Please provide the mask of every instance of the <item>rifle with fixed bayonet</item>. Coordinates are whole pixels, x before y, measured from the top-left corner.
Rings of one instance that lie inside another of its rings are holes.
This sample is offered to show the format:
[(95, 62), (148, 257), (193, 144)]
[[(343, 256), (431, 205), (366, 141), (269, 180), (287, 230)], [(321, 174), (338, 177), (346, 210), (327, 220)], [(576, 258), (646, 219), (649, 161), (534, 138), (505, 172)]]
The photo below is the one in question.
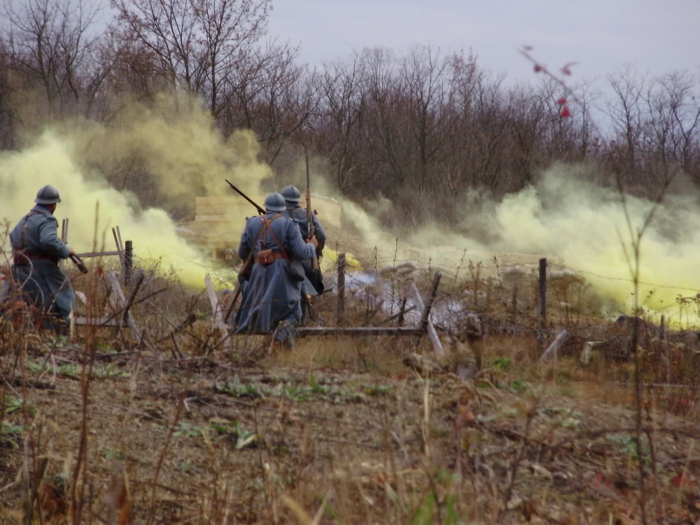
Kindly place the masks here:
[(234, 191), (235, 191), (247, 201), (255, 207), (257, 211), (260, 215), (265, 215), (265, 209), (261, 207), (239, 189), (235, 186), (229, 181), (225, 179), (225, 180)]
[[(306, 170), (306, 207), (308, 227), (308, 238), (310, 239), (315, 236), (315, 226), (313, 214), (313, 210), (311, 206), (310, 172), (309, 163), (309, 154), (307, 145), (304, 143)], [(312, 260), (312, 270), (318, 270), (319, 268), (318, 258), (316, 255)]]

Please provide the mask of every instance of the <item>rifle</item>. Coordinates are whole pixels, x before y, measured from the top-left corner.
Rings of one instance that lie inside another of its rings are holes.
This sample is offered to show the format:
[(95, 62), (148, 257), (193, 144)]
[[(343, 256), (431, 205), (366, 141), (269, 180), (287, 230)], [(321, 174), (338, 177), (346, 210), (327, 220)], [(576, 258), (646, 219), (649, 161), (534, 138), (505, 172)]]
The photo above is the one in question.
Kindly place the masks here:
[(257, 212), (261, 215), (265, 215), (266, 211), (256, 203), (240, 190), (230, 182), (229, 181), (225, 179), (225, 180), (234, 191), (235, 191), (246, 200), (256, 208)]
[(88, 269), (85, 265), (80, 257), (76, 255), (71, 255), (70, 258), (71, 260), (75, 265), (81, 273), (86, 274), (88, 273)]
[[(315, 236), (315, 227), (312, 207), (311, 206), (310, 174), (308, 148), (305, 142), (303, 145), (305, 152), (306, 174), (306, 205), (307, 211), (308, 237), (310, 239)], [(318, 256), (314, 256), (312, 260), (312, 270), (319, 270)]]

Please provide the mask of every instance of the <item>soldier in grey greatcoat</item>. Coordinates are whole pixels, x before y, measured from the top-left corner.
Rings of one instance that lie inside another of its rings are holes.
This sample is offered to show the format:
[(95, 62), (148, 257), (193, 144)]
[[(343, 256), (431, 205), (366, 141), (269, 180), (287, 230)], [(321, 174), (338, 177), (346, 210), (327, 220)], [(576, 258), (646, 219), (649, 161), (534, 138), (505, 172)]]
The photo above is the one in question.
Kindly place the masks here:
[[(299, 189), (294, 186), (288, 186), (283, 189), (281, 193), (285, 200), (287, 210), (287, 214), (293, 221), (297, 223), (303, 240), (308, 240), (308, 217), (307, 210), (300, 206), (301, 196)], [(310, 259), (302, 262), (306, 276), (302, 286), (302, 320), (306, 318), (307, 311), (310, 297), (324, 293), (321, 287), (322, 277), (319, 270), (317, 277), (313, 275), (312, 263)], [(321, 258), (326, 242), (326, 235), (315, 211), (312, 215), (315, 232), (315, 236), (318, 242), (316, 256)]]
[(273, 345), (280, 347), (285, 343), (293, 346), (294, 327), (298, 325), (301, 317), (300, 297), (303, 271), (295, 271), (295, 262), (313, 258), (317, 244), (315, 238), (310, 239), (305, 243), (296, 224), (285, 215), (285, 200), (279, 193), (272, 193), (265, 200), (266, 215), (248, 219), (238, 250), (239, 257), (244, 260), (252, 253), (254, 258), (249, 278), (242, 283), (242, 302), (236, 316), (236, 333), (268, 334), (274, 331)]
[(58, 266), (59, 260), (66, 259), (76, 253), (60, 240), (57, 234), (58, 222), (53, 214), (57, 205), (61, 201), (58, 191), (51, 184), (39, 189), (35, 200), (36, 204), (28, 214), (20, 220), (11, 232), (10, 237), (13, 253), (13, 264), (11, 271), (13, 290), (25, 302), (35, 307), (41, 314), (41, 320), (44, 328), (54, 329), (62, 333), (69, 333), (71, 313), (75, 306), (75, 296), (71, 283)]

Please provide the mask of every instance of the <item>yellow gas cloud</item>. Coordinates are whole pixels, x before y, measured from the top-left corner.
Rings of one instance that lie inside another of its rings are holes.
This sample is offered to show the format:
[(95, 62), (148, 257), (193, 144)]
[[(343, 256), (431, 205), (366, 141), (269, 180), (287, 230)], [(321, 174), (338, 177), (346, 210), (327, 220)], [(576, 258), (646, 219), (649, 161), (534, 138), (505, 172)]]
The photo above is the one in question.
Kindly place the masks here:
[(71, 136), (75, 138), (76, 149), (86, 165), (97, 167), (101, 173), (118, 181), (121, 174), (134, 177), (142, 171), (154, 177), (158, 185), (153, 189), (169, 207), (180, 206), (192, 207), (195, 196), (233, 194), (224, 179), (240, 185), (254, 198), (261, 198), (260, 183), (271, 176), (271, 168), (258, 159), (260, 150), (256, 136), (249, 130), (236, 130), (227, 138), (220, 132), (213, 117), (197, 98), (185, 95), (161, 94), (149, 106), (134, 101), (128, 104), (107, 124), (76, 122), (69, 124)]
[[(140, 178), (154, 182), (146, 191), (156, 196), (153, 200), (169, 210), (193, 210), (196, 196), (232, 194), (223, 179), (239, 184), (254, 197), (260, 198), (260, 182), (271, 175), (269, 167), (258, 160), (259, 146), (251, 131), (237, 131), (224, 139), (211, 116), (195, 97), (172, 95), (160, 95), (151, 106), (124, 100), (121, 110), (104, 124), (81, 119), (53, 123), (42, 131), (27, 132), (27, 146), (18, 152), (6, 152), (0, 155), (0, 191), (3, 203), (0, 216), (13, 224), (30, 209), (37, 190), (45, 184), (53, 184), (61, 192), (63, 201), (57, 211), (57, 218), (71, 218), (70, 243), (80, 251), (90, 249), (96, 234), (100, 243), (109, 227), (119, 225), (124, 238), (133, 240), (137, 257), (161, 259), (166, 267), (173, 266), (186, 284), (201, 288), (204, 274), (213, 270), (211, 261), (177, 235), (175, 225), (165, 209), (153, 208), (143, 209), (136, 195), (115, 188), (138, 185)], [(99, 232), (94, 232), (94, 209), (99, 201)], [(226, 241), (235, 246), (238, 239), (231, 238)], [(107, 249), (112, 249), (110, 234)]]
[[(630, 307), (632, 289), (630, 266), (624, 250), (631, 255), (630, 234), (620, 195), (615, 189), (602, 188), (590, 183), (590, 167), (557, 165), (548, 170), (537, 185), (505, 199), (496, 208), (494, 225), (500, 236), (498, 247), (518, 251), (534, 251), (560, 257), (567, 266), (580, 271), (599, 293), (615, 299), (618, 304)], [(700, 215), (697, 211), (698, 196), (687, 193), (669, 193), (662, 202), (641, 242), (640, 273), (640, 286), (639, 305), (662, 313), (674, 305), (677, 295), (692, 295), (694, 290), (700, 290), (700, 277), (695, 269), (700, 255)], [(634, 231), (640, 229), (654, 204), (649, 200), (628, 195), (626, 199), (630, 222)], [(671, 308), (669, 313), (677, 315), (678, 310)]]
[[(86, 179), (80, 166), (71, 155), (72, 148), (69, 140), (58, 137), (55, 133), (47, 132), (34, 145), (19, 152), (6, 152), (0, 155), (0, 189), (3, 205), (0, 215), (12, 225), (31, 209), (37, 190), (47, 184), (52, 184), (60, 190), (62, 202), (57, 207), (56, 216), (59, 221), (67, 216), (71, 219), (69, 244), (79, 251), (91, 251), (95, 240), (100, 250), (105, 231), (114, 226), (119, 225), (125, 239), (133, 240), (136, 255), (141, 258), (160, 259), (177, 269), (186, 284), (201, 287), (207, 267), (206, 262), (199, 252), (186, 244), (176, 233), (174, 224), (165, 211), (153, 208), (135, 212), (131, 205), (129, 196), (116, 190), (102, 181)], [(106, 250), (114, 250), (111, 234), (106, 237), (107, 243)], [(97, 203), (99, 203), (98, 232), (94, 229)]]
[[(342, 199), (330, 184), (318, 179), (315, 185), (342, 202), (344, 219), (358, 231), (369, 249), (374, 249), (380, 266), (407, 259), (454, 269), (461, 264), (481, 261), (487, 266), (482, 275), (496, 275), (495, 257), (501, 267), (511, 264), (535, 266), (539, 257), (547, 257), (550, 264), (574, 269), (591, 284), (598, 295), (614, 301), (619, 308), (610, 314), (632, 313), (633, 299), (630, 266), (624, 250), (630, 253), (630, 235), (621, 196), (615, 188), (603, 188), (589, 181), (596, 180), (591, 166), (557, 164), (544, 171), (537, 183), (496, 202), (481, 194), (457, 197), (469, 202), (455, 228), (431, 223), (398, 231), (398, 243), (366, 209), (372, 209)], [(694, 296), (700, 289), (700, 276), (696, 269), (700, 256), (700, 195), (686, 188), (668, 194), (662, 202), (641, 242), (639, 305), (654, 313), (663, 314), (678, 322), (680, 313), (676, 300), (679, 295)], [(650, 200), (626, 195), (627, 211), (634, 231), (641, 227), (654, 204)], [(376, 205), (386, 211), (387, 203), (380, 195)], [(488, 232), (483, 236), (461, 232)], [(690, 318), (697, 321), (697, 313), (691, 312)]]

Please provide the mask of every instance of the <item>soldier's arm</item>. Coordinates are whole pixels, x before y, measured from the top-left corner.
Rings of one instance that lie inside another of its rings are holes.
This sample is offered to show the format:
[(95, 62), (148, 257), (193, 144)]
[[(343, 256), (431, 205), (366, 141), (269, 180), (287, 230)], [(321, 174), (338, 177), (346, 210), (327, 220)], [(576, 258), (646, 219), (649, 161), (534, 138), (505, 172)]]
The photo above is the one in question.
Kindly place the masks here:
[(299, 260), (303, 260), (312, 259), (315, 254), (315, 248), (313, 245), (304, 242), (297, 224), (290, 221), (287, 228), (286, 238), (292, 258)]
[(315, 235), (318, 242), (318, 250), (319, 255), (321, 255), (326, 243), (326, 236), (325, 231), (322, 226), (316, 214), (314, 214), (313, 217), (315, 229), (316, 230)]
[(50, 219), (46, 219), (39, 225), (40, 243), (42, 249), (51, 255), (58, 257), (62, 259), (66, 259), (70, 256), (71, 251), (65, 243), (59, 239), (57, 232), (57, 221)]

